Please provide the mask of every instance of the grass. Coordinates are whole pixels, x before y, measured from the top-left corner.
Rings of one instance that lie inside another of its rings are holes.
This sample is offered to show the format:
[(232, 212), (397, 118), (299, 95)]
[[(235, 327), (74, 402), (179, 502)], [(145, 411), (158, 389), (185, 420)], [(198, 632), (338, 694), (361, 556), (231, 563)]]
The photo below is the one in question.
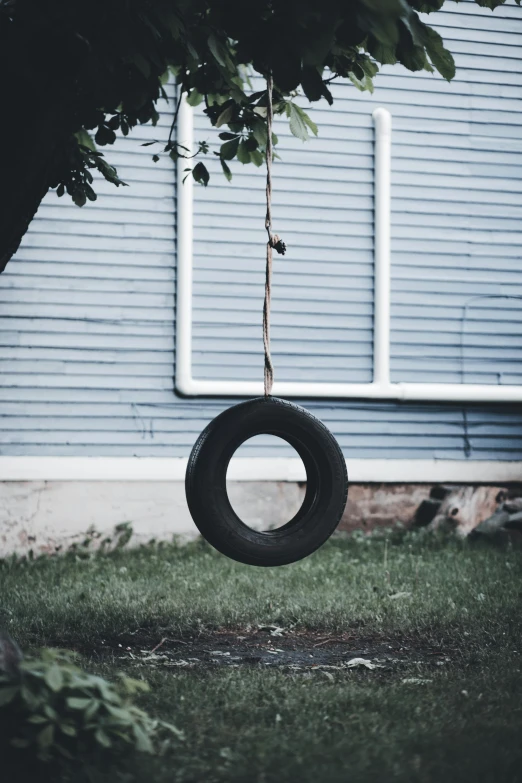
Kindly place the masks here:
[[(277, 570), (253, 569), (228, 561), (200, 541), (182, 548), (172, 545), (92, 555), (87, 552), (31, 561), (7, 560), (0, 563), (1, 612), (9, 630), (27, 649), (54, 644), (83, 651), (85, 666), (110, 676), (123, 667), (131, 674), (146, 677), (153, 689), (143, 699), (143, 707), (184, 729), (187, 738), (160, 758), (133, 756), (116, 767), (90, 769), (90, 780), (173, 781), (230, 781), (259, 783), (388, 781), (516, 783), (522, 780), (521, 576), (522, 551), (407, 534), (336, 539), (306, 561)], [(211, 639), (224, 629), (243, 635), (260, 625), (275, 624), (288, 630), (287, 638), (305, 646), (322, 637), (345, 641), (347, 653), (359, 643), (409, 647), (410, 655), (382, 669), (293, 669), (262, 666), (171, 668), (118, 659), (118, 647), (134, 635), (149, 649), (167, 636), (195, 643), (198, 638)], [(438, 666), (425, 652), (429, 646), (444, 652)], [(85, 768), (70, 777), (79, 782), (87, 772)]]

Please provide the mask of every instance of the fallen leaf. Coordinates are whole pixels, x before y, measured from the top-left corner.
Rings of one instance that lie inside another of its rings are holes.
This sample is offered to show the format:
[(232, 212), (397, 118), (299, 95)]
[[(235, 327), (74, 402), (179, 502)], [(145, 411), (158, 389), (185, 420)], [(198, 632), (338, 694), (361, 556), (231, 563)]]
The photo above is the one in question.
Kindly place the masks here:
[(268, 624), (270, 625), (258, 625), (258, 631), (266, 631), (270, 632), (270, 635), (274, 637), (280, 637), (284, 635), (285, 629), (276, 625)]
[(361, 658), (354, 658), (346, 662), (344, 666), (351, 668), (360, 667), (364, 667), (372, 670), (376, 668), (383, 668), (383, 666), (379, 664), (374, 664), (369, 660)]

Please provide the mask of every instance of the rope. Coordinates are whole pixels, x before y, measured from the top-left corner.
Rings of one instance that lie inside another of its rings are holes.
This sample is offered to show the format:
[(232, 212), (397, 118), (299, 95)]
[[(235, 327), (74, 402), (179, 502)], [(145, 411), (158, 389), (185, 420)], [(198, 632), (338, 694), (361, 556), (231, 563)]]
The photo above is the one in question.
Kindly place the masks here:
[(286, 251), (286, 246), (279, 236), (272, 233), (272, 215), (271, 211), (272, 189), (272, 167), (273, 157), (272, 134), (273, 112), (272, 98), (273, 94), (273, 78), (271, 72), (267, 78), (267, 133), (266, 156), (267, 175), (266, 184), (266, 213), (265, 226), (268, 236), (266, 252), (265, 294), (263, 312), (264, 373), (264, 396), (270, 396), (274, 378), (274, 371), (270, 349), (270, 318), (273, 248), (280, 254), (284, 255)]

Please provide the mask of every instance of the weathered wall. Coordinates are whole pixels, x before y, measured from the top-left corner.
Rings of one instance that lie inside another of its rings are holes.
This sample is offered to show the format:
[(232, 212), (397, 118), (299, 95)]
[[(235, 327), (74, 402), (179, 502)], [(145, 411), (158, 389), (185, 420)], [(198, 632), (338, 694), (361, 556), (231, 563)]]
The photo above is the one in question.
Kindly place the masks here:
[[(88, 539), (90, 547), (98, 546), (107, 536), (115, 544), (119, 537), (116, 528), (121, 525), (132, 528), (131, 546), (152, 541), (189, 540), (198, 535), (186, 505), (184, 483), (180, 481), (71, 481), (7, 481), (0, 484), (0, 558), (13, 553), (26, 554), (31, 551), (35, 554), (61, 552)], [(376, 484), (351, 484), (345, 512), (337, 530), (347, 532), (368, 532), (400, 523), (404, 525), (429, 526), (432, 530), (442, 527), (464, 537), (498, 510), (505, 500), (506, 515), (519, 544), (522, 536), (522, 520), (518, 519), (522, 505), (522, 482), (499, 486), (490, 485)], [(228, 481), (227, 490), (232, 506), (245, 523), (259, 531), (282, 526), (296, 514), (304, 499), (305, 483), (293, 481)]]
[[(0, 557), (16, 552), (25, 553), (32, 549), (34, 553), (61, 551), (84, 540), (88, 531), (93, 529), (103, 537), (112, 535), (117, 524), (129, 523), (133, 530), (133, 543), (144, 543), (153, 539), (170, 541), (174, 535), (189, 538), (196, 536), (197, 531), (186, 506), (184, 482), (93, 482), (89, 481), (43, 482), (0, 482)], [(292, 482), (235, 482), (229, 485), (229, 495), (233, 506), (247, 524), (257, 528), (279, 525), (289, 520), (298, 509), (304, 496), (303, 485)]]
[[(186, 505), (184, 482), (109, 481), (25, 482), (0, 482), (0, 557), (16, 552), (23, 554), (31, 550), (36, 554), (65, 550), (73, 544), (84, 541), (89, 530), (101, 535), (94, 543), (107, 536), (114, 537), (114, 528), (127, 522), (133, 529), (132, 544), (146, 543), (152, 539), (168, 541), (175, 535), (187, 540), (198, 535)], [(432, 485), (406, 484), (355, 484), (350, 487), (348, 503), (338, 530), (368, 532), (376, 528), (400, 522), (407, 525), (412, 522), (416, 510), (422, 501), (428, 498)], [(228, 483), (229, 497), (235, 510), (246, 523), (257, 529), (266, 529), (284, 524), (298, 511), (304, 497), (305, 484), (296, 482), (245, 482)], [(493, 511), (477, 496), (473, 504), (466, 504), (454, 521), (468, 530)], [(484, 492), (493, 502), (499, 488), (484, 488)]]

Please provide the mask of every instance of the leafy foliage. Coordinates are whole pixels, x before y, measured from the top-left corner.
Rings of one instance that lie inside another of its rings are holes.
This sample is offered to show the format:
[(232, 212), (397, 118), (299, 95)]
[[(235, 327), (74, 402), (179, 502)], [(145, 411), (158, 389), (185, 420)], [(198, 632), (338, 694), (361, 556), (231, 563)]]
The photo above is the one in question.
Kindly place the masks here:
[[(445, 0), (257, 0), (247, 4), (242, 0), (92, 0), (87, 6), (79, 0), (0, 0), (0, 81), (7, 118), (0, 131), (4, 196), (11, 192), (11, 206), (0, 217), (0, 270), (15, 248), (48, 187), (56, 188), (59, 196), (67, 192), (79, 207), (95, 199), (92, 170), (96, 170), (116, 186), (125, 185), (97, 148), (112, 145), (119, 134), (127, 135), (138, 123), (158, 123), (157, 102), (170, 75), (174, 75), (179, 86), (176, 116), (183, 94), (192, 106), (202, 102), (211, 126), (223, 128), (218, 156), (226, 178), (232, 178), (229, 162), (236, 158), (243, 164), (262, 165), (266, 143), (266, 91), (252, 92), (251, 76), (274, 74), (274, 113), (288, 116), (291, 132), (304, 141), (318, 130), (297, 101), (301, 95), (311, 102), (334, 100), (328, 85), (336, 78), (349, 78), (358, 89), (371, 90), (380, 65), (400, 63), (411, 71), (437, 71), (446, 79), (454, 78), (455, 64), (438, 33), (420, 19), (419, 14), (441, 10)], [(173, 160), (190, 155), (174, 138), (174, 124), (163, 149)], [(186, 171), (205, 186), (210, 176), (201, 160)], [(475, 0), (480, 5), (494, 8), (505, 0)], [(24, 159), (11, 160), (14, 147), (24, 149)], [(208, 145), (203, 141), (196, 154), (208, 154)], [(40, 117), (39, 137), (34, 140)]]
[(133, 698), (141, 692), (148, 691), (148, 685), (143, 681), (122, 676), (114, 684), (99, 676), (89, 674), (74, 665), (71, 652), (45, 649), (39, 658), (27, 659), (20, 664), (20, 678), (16, 681), (4, 675), (0, 676), (0, 748), (3, 759), (10, 753), (25, 754), (42, 762), (53, 762), (77, 759), (87, 754), (109, 754), (128, 753), (129, 745), (145, 753), (156, 753), (159, 733), (163, 729), (171, 736), (182, 737), (181, 733), (173, 726), (153, 718), (133, 704)]

